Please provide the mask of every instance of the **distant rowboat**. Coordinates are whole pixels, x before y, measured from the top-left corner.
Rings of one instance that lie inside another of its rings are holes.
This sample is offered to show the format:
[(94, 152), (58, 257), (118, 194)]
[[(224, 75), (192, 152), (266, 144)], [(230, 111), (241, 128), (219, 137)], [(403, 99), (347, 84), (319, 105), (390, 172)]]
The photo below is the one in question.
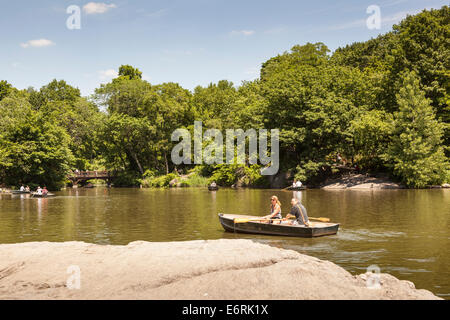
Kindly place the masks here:
[(219, 187), (217, 186), (208, 186), (208, 190), (211, 191), (218, 191), (219, 189)]
[(17, 195), (18, 194), (29, 194), (32, 192), (28, 191), (24, 191), (14, 190), (10, 192), (12, 193), (11, 194)]
[(33, 198), (43, 198), (52, 197), (56, 195), (51, 193), (45, 194), (47, 195), (34, 193), (32, 195)]
[(219, 219), (222, 226), (226, 231), (233, 232), (256, 234), (283, 236), (310, 238), (337, 234), (340, 225), (336, 223), (331, 223), (315, 222), (308, 226), (281, 224), (272, 224), (259, 221), (251, 221), (244, 223), (235, 223), (235, 219), (257, 219), (262, 217), (249, 216), (243, 215), (223, 214), (219, 214)]
[(300, 191), (308, 189), (305, 187), (307, 186), (295, 187), (291, 187), (293, 186), (286, 188), (286, 190), (295, 191)]

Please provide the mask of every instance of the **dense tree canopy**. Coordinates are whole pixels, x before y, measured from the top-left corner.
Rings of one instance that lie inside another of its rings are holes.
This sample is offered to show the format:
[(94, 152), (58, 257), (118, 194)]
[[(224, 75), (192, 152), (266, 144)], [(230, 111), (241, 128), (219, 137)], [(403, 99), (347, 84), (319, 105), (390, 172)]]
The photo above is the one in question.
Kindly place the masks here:
[(448, 5), (438, 10), (427, 10), (403, 20), (388, 33), (367, 41), (351, 44), (332, 53), (323, 42), (299, 45), (262, 63), (260, 78), (237, 86), (228, 80), (197, 87), (191, 92), (174, 83), (152, 84), (142, 79), (142, 71), (130, 65), (120, 65), (116, 79), (100, 86), (90, 98), (82, 97), (79, 90), (62, 80), (55, 80), (39, 89), (16, 90), (7, 81), (0, 81), (0, 184), (44, 184), (55, 188), (62, 185), (69, 170), (107, 169), (117, 173), (116, 185), (136, 185), (144, 178), (166, 174), (164, 183), (170, 180), (175, 169), (187, 172), (191, 169), (229, 186), (241, 180), (244, 184), (266, 186), (268, 181), (259, 175), (259, 166), (239, 165), (228, 166), (220, 165), (174, 165), (169, 158), (174, 144), (171, 140), (172, 131), (186, 127), (192, 134), (194, 121), (202, 121), (204, 129), (276, 129), (280, 130), (281, 171), (309, 183), (319, 182), (334, 173), (340, 158), (348, 166), (358, 165), (363, 171), (387, 173), (411, 187), (422, 187), (449, 181), (450, 125), (449, 93), (450, 65), (450, 13)]

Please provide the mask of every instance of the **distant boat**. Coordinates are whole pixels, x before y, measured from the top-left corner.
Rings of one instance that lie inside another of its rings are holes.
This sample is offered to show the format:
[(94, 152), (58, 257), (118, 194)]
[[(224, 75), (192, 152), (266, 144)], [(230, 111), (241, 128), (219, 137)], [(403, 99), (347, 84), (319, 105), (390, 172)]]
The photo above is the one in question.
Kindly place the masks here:
[(213, 186), (209, 185), (208, 188), (209, 191), (218, 191), (219, 189), (220, 188), (216, 185), (217, 186)]
[(52, 197), (56, 195), (51, 193), (45, 194), (47, 195), (34, 193), (32, 195), (33, 198), (43, 198)]
[(18, 190), (15, 190), (11, 191), (11, 194), (29, 194), (32, 192), (28, 191), (22, 191)]
[(308, 189), (305, 187), (307, 186), (295, 187), (291, 186), (291, 187), (286, 188), (286, 190), (295, 191), (300, 191)]

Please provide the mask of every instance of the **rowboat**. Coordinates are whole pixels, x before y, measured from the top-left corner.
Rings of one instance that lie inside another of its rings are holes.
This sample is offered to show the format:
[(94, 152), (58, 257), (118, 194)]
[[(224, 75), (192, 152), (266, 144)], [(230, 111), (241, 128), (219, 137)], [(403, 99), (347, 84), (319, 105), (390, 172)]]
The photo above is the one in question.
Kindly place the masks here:
[(291, 187), (293, 186), (289, 187), (285, 190), (294, 191), (300, 191), (308, 189), (304, 186), (298, 187)]
[(258, 219), (262, 217), (243, 215), (226, 214), (220, 213), (219, 215), (219, 219), (222, 226), (226, 231), (232, 232), (256, 234), (273, 235), (279, 236), (300, 237), (307, 238), (318, 237), (337, 234), (339, 227), (339, 223), (333, 223), (313, 222), (310, 226), (306, 227), (306, 226), (282, 224), (271, 224), (258, 221), (251, 221), (244, 223), (234, 223), (235, 219)]
[(219, 189), (219, 187), (217, 186), (208, 186), (208, 190), (211, 191), (218, 191)]
[(47, 195), (34, 193), (32, 195), (33, 198), (43, 198), (52, 197), (56, 195), (51, 193), (45, 194)]
[(10, 192), (12, 193), (11, 194), (17, 195), (24, 194), (30, 194), (30, 191), (22, 191), (18, 190), (14, 190)]

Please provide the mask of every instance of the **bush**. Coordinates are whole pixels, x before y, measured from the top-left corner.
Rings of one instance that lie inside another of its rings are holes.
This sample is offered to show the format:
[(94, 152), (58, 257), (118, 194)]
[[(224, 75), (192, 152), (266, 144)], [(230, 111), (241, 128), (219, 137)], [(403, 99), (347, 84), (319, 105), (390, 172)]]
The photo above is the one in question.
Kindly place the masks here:
[(140, 181), (142, 186), (148, 188), (165, 188), (169, 187), (169, 182), (176, 178), (177, 178), (177, 174), (171, 173), (170, 174), (157, 177), (153, 177), (150, 173), (149, 176), (145, 178)]
[(122, 171), (124, 172), (117, 172), (115, 177), (113, 181), (114, 186), (117, 187), (130, 187), (139, 186), (141, 181), (139, 178), (139, 174), (135, 172), (128, 172)]

